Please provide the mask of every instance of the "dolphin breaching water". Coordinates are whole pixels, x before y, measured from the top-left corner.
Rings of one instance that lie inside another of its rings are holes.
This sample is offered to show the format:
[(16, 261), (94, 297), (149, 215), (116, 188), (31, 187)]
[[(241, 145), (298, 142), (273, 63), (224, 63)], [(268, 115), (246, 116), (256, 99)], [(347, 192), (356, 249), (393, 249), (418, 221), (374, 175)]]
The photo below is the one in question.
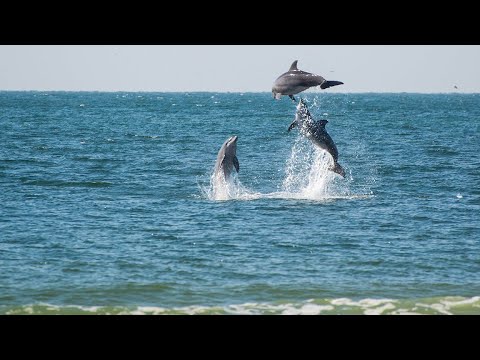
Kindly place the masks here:
[(289, 127), (288, 130), (289, 131), (298, 126), (302, 134), (308, 138), (318, 147), (328, 152), (332, 157), (334, 161), (334, 165), (329, 169), (343, 177), (345, 177), (345, 171), (338, 162), (338, 150), (333, 140), (324, 127), (329, 122), (326, 120), (315, 121), (312, 117), (303, 99), (302, 98), (297, 106), (297, 109), (295, 119)]
[(238, 136), (230, 136), (223, 144), (218, 153), (214, 172), (215, 176), (222, 176), (226, 180), (229, 178), (234, 168), (238, 174), (239, 170), (239, 162), (236, 153)]
[(343, 84), (343, 82), (337, 81), (331, 81), (325, 80), (322, 76), (306, 72), (298, 69), (297, 66), (298, 60), (295, 60), (290, 67), (289, 71), (279, 76), (275, 81), (272, 88), (272, 94), (275, 99), (280, 99), (281, 95), (287, 95), (294, 101), (296, 101), (293, 95), (303, 91), (311, 87), (320, 86), (321, 89), (326, 89), (330, 87)]

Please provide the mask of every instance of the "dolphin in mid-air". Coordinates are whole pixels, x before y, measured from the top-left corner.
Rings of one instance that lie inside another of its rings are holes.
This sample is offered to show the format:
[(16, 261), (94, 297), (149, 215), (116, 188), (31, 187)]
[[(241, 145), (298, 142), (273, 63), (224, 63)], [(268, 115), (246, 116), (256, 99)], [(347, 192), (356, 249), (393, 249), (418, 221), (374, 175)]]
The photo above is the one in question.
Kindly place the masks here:
[(288, 131), (299, 125), (301, 133), (311, 140), (316, 146), (328, 152), (332, 157), (334, 161), (333, 167), (329, 169), (343, 177), (345, 177), (345, 172), (341, 165), (338, 162), (338, 150), (333, 140), (327, 132), (324, 126), (329, 122), (325, 120), (314, 121), (303, 99), (300, 99), (297, 109), (295, 119), (289, 127)]
[(236, 153), (238, 136), (230, 136), (223, 144), (218, 153), (216, 162), (215, 167), (215, 176), (222, 175), (226, 180), (230, 176), (234, 167), (238, 174), (239, 170), (239, 162)]
[(275, 99), (280, 99), (281, 95), (287, 95), (294, 101), (296, 101), (293, 95), (303, 91), (311, 87), (320, 86), (321, 89), (326, 89), (330, 87), (343, 84), (343, 82), (337, 81), (331, 81), (325, 80), (322, 76), (306, 72), (298, 69), (297, 66), (298, 60), (295, 60), (290, 67), (289, 71), (279, 76), (275, 81), (272, 88), (272, 94)]

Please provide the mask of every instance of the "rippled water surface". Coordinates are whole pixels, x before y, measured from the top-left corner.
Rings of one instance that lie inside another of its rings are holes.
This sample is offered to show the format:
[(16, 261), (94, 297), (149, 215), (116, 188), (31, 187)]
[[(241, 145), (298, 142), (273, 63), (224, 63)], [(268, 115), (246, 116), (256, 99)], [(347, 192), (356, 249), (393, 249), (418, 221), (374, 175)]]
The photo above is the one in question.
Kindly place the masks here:
[[(294, 130), (286, 132), (295, 115), (295, 106), (286, 98), (275, 102), (269, 93), (138, 93), (0, 92), (0, 313), (134, 313), (317, 314), (480, 313), (480, 94), (355, 94), (305, 93), (311, 112), (316, 119), (329, 119), (326, 128), (338, 147), (339, 161), (346, 171), (345, 180), (328, 170), (332, 158)], [(220, 146), (230, 135), (238, 135), (237, 153), (241, 171), (223, 185), (223, 196), (215, 196), (212, 173)]]

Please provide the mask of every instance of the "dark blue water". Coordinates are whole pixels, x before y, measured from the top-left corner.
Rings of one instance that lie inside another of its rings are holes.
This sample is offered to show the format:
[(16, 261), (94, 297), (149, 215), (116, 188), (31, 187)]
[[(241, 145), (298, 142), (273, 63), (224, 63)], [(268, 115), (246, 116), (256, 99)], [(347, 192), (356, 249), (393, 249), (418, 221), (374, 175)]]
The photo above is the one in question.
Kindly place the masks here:
[[(295, 115), (295, 105), (286, 98), (275, 102), (269, 93), (132, 93), (0, 92), (0, 313), (442, 313), (480, 313), (480, 94), (306, 94), (313, 117), (329, 119), (326, 129), (337, 144), (339, 159), (347, 174), (345, 179), (327, 170), (329, 158), (296, 131), (286, 132)], [(212, 198), (210, 179), (220, 145), (231, 135), (239, 135), (237, 154), (240, 164), (236, 192), (225, 201)]]

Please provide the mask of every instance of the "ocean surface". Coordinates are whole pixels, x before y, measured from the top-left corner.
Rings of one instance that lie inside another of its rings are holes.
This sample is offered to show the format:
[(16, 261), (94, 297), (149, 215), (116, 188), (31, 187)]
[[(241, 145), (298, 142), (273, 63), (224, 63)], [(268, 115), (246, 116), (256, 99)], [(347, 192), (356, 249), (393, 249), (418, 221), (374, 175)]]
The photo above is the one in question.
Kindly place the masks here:
[[(345, 179), (328, 170), (332, 159), (296, 130), (287, 131), (297, 108), (287, 97), (275, 102), (269, 93), (180, 93), (0, 92), (0, 314), (480, 314), (480, 94), (337, 94), (326, 91), (303, 93), (314, 119), (328, 119), (327, 129), (339, 150), (339, 162), (346, 171)], [(241, 170), (221, 190), (212, 175), (218, 151), (229, 136), (238, 135), (237, 152)]]

